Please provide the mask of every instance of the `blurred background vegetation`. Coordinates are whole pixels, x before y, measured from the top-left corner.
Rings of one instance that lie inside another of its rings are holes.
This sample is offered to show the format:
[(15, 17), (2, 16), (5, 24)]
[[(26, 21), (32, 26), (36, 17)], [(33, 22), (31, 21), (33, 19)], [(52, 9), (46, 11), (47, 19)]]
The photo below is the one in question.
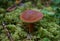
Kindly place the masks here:
[[(25, 26), (22, 26), (23, 24), (21, 20), (19, 18), (20, 14), (25, 10), (27, 9), (36, 10), (43, 13), (44, 16), (43, 19), (36, 23), (35, 28), (36, 26), (37, 31), (35, 32), (33, 37), (32, 40), (30, 40), (30, 41), (56, 41), (60, 41), (60, 0), (21, 0), (23, 1), (19, 0), (20, 1), (22, 1), (20, 3), (16, 4), (16, 1), (18, 2), (18, 0), (4, 0), (0, 0), (0, 41), (10, 41), (7, 36), (3, 27), (2, 23), (4, 22), (6, 25), (6, 27), (9, 31), (11, 35), (11, 36), (14, 40), (15, 41), (29, 41), (25, 39), (27, 36), (27, 32), (22, 28)], [(11, 6), (15, 5), (16, 5), (16, 9), (10, 12), (7, 12), (7, 8), (11, 7)], [(21, 3), (22, 3), (22, 4), (21, 5)]]

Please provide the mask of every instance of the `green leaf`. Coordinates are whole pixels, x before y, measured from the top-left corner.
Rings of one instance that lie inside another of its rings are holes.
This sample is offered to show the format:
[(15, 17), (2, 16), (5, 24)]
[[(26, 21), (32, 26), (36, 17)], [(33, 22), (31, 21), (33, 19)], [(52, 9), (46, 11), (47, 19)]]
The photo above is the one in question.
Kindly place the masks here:
[(50, 41), (50, 39), (48, 38), (43, 38), (43, 41)]

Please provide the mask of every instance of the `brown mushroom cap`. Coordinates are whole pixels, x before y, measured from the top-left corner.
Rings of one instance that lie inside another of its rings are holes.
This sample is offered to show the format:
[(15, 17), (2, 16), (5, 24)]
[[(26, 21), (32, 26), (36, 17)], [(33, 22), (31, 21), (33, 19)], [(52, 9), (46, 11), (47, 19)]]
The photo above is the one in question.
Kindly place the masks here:
[(43, 14), (40, 12), (33, 10), (25, 10), (20, 16), (20, 18), (23, 22), (30, 23), (36, 22), (42, 19), (43, 18)]

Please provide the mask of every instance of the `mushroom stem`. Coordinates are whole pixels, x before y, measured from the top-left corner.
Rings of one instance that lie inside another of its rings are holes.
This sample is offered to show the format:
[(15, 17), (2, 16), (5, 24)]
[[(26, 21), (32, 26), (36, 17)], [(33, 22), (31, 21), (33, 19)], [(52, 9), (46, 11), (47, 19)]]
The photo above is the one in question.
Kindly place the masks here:
[(29, 33), (32, 33), (34, 28), (34, 24), (33, 23), (29, 23), (31, 24), (28, 24)]
[(32, 39), (32, 33), (34, 30), (34, 25), (35, 24), (31, 23), (29, 24), (28, 25), (28, 32), (27, 39)]

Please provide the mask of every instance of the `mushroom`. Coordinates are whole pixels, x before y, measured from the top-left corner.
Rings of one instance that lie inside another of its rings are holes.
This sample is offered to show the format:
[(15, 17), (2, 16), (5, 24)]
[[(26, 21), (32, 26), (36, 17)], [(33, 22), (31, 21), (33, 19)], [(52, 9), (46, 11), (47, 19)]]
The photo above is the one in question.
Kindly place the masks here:
[(16, 5), (14, 4), (13, 6), (9, 7), (8, 7), (6, 11), (10, 12), (16, 9)]
[(19, 4), (23, 1), (21, 0), (15, 0), (16, 5), (17, 4)]
[(40, 12), (33, 10), (26, 10), (23, 12), (22, 13), (20, 16), (20, 19), (25, 23), (29, 23), (27, 24), (28, 28), (28, 32), (31, 33), (33, 32), (34, 28), (34, 23), (37, 22), (43, 18), (43, 14)]

